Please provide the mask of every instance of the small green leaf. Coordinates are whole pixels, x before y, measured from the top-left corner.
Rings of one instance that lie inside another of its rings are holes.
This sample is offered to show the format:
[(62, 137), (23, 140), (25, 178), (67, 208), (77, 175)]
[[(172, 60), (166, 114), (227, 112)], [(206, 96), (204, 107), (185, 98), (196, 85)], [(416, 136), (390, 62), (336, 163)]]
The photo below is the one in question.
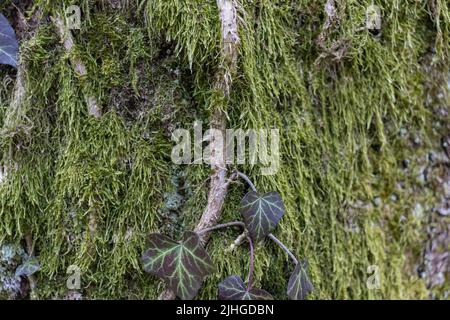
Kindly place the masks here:
[(7, 64), (17, 68), (18, 44), (15, 33), (9, 22), (3, 14), (0, 14), (0, 64)]
[(313, 286), (307, 274), (307, 261), (303, 262), (299, 262), (295, 268), (289, 280), (287, 293), (289, 297), (293, 300), (304, 300), (307, 294), (308, 294), (314, 290)]
[(256, 242), (261, 240), (267, 236), (277, 225), (286, 210), (280, 195), (276, 192), (272, 192), (264, 194), (260, 194), (256, 192), (252, 191), (245, 195), (241, 203), (241, 213), (252, 240)]
[(269, 293), (264, 290), (256, 288), (251, 288), (249, 291), (244, 284), (243, 280), (238, 275), (234, 275), (229, 277), (222, 281), (219, 285), (219, 300), (273, 300), (273, 297)]
[(40, 265), (38, 259), (34, 257), (29, 257), (24, 263), (17, 267), (17, 268), (15, 272), (15, 277), (25, 276), (29, 276), (33, 274), (39, 270), (40, 269)]
[(162, 234), (150, 234), (149, 249), (144, 254), (142, 258), (144, 270), (165, 280), (169, 287), (183, 300), (189, 300), (195, 297), (205, 277), (210, 274), (215, 270), (210, 257), (201, 244), (198, 235), (193, 232), (185, 232), (183, 236), (183, 241), (177, 242)]

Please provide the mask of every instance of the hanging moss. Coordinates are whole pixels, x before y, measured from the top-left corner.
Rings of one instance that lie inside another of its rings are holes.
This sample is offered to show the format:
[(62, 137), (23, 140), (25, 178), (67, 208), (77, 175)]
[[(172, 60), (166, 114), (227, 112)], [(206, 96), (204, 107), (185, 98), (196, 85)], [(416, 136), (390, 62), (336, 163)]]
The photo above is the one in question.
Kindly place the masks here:
[[(317, 42), (325, 23), (324, 0), (264, 0), (242, 1), (238, 11), (241, 42), (238, 68), (227, 112), (229, 128), (279, 128), (282, 165), (276, 176), (259, 176), (259, 167), (244, 166), (239, 169), (249, 174), (260, 191), (277, 190), (282, 196), (288, 210), (275, 234), (300, 257), (308, 259), (312, 281), (316, 289), (311, 298), (329, 299), (422, 298), (430, 294), (417, 269), (426, 243), (425, 228), (437, 197), (434, 192), (420, 190), (415, 169), (422, 165), (413, 161), (407, 173), (402, 166), (404, 159), (416, 159), (439, 147), (441, 136), (448, 134), (449, 118), (436, 112), (437, 106), (448, 108), (450, 13), (445, 0), (421, 1), (380, 0), (336, 1), (337, 22), (332, 24), (321, 43)], [(171, 133), (176, 127), (190, 129), (195, 119), (208, 122), (209, 114), (224, 103), (211, 88), (219, 62), (220, 23), (215, 1), (205, 2), (173, 0), (97, 1), (69, 1), (83, 8), (82, 29), (73, 31), (76, 49), (72, 54), (86, 65), (87, 77), (76, 76), (51, 21), (46, 19), (34, 34), (20, 45), (25, 70), (26, 98), (18, 111), (9, 109), (15, 72), (8, 67), (0, 67), (0, 118), (3, 133), (0, 139), (0, 163), (9, 171), (0, 186), (0, 242), (18, 242), (31, 231), (42, 267), (37, 276), (36, 298), (66, 297), (66, 270), (71, 264), (81, 267), (82, 298), (156, 298), (164, 287), (161, 281), (143, 273), (139, 260), (149, 232), (168, 230), (174, 237), (196, 225), (206, 204), (209, 169), (208, 165), (176, 166), (171, 163)], [(219, 270), (205, 282), (198, 298), (215, 299), (218, 282), (230, 274), (246, 274), (248, 259), (245, 243), (234, 251), (227, 250), (240, 231), (230, 230), (214, 234), (207, 248)], [(293, 270), (287, 258), (270, 242), (256, 249), (255, 279), (277, 298), (285, 299), (286, 276)], [(222, 220), (239, 219), (238, 204), (246, 188), (236, 183), (229, 192)], [(373, 3), (382, 8), (382, 28), (377, 36), (365, 29), (366, 8)], [(44, 16), (62, 14), (69, 3), (42, 0), (35, 3)], [(88, 116), (85, 96), (96, 96), (105, 114), (99, 121)], [(382, 285), (376, 291), (367, 288), (368, 266), (377, 265)], [(424, 207), (423, 219), (413, 215), (416, 201)], [(444, 297), (445, 286), (433, 290), (435, 297)], [(413, 144), (417, 136), (422, 143)]]

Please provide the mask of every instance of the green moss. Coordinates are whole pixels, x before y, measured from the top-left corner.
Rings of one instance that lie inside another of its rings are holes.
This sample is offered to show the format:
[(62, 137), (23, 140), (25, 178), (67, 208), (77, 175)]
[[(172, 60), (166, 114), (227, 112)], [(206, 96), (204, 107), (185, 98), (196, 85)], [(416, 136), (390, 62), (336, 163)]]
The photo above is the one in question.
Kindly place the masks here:
[[(156, 298), (163, 288), (162, 282), (142, 272), (139, 259), (145, 247), (146, 236), (150, 231), (173, 230), (174, 236), (195, 226), (206, 203), (209, 166), (174, 167), (170, 160), (171, 147), (170, 133), (175, 127), (190, 128), (195, 118), (207, 122), (208, 116), (216, 107), (226, 109), (230, 128), (280, 128), (282, 165), (275, 176), (260, 176), (258, 167), (245, 166), (239, 169), (249, 174), (261, 191), (278, 190), (282, 195), (288, 211), (275, 234), (301, 258), (308, 258), (315, 291), (312, 298), (421, 298), (428, 294), (415, 268), (426, 240), (422, 231), (426, 222), (409, 218), (416, 187), (416, 178), (403, 172), (399, 164), (403, 159), (415, 157), (437, 143), (444, 128), (435, 129), (436, 116), (429, 98), (435, 88), (445, 85), (444, 77), (429, 78), (431, 72), (448, 77), (450, 16), (445, 1), (436, 0), (434, 10), (420, 2), (383, 0), (374, 2), (383, 9), (382, 35), (375, 37), (364, 28), (365, 10), (373, 1), (346, 2), (338, 6), (340, 22), (330, 30), (323, 48), (316, 41), (324, 21), (324, 1), (243, 1), (239, 10), (241, 43), (238, 71), (229, 102), (210, 88), (219, 62), (220, 26), (215, 2), (200, 4), (196, 1), (163, 0), (159, 1), (130, 1), (120, 10), (115, 10), (105, 1), (78, 1), (84, 10), (83, 29), (74, 32), (77, 47), (74, 55), (86, 63), (88, 74), (83, 80), (75, 74), (51, 24), (43, 24), (32, 38), (21, 46), (26, 70), (27, 99), (18, 111), (8, 109), (12, 87), (10, 81), (0, 88), (0, 120), (5, 134), (0, 139), (1, 164), (15, 163), (15, 169), (0, 186), (0, 241), (18, 240), (31, 231), (43, 269), (37, 274), (37, 298), (62, 297), (66, 295), (66, 271), (69, 265), (78, 265), (82, 271), (82, 293), (85, 298)], [(226, 250), (238, 234), (239, 229), (215, 233), (208, 247), (219, 272), (207, 279), (199, 298), (216, 298), (218, 281), (231, 274), (246, 274), (248, 261), (247, 248), (243, 245), (232, 252)], [(276, 246), (268, 242), (256, 249), (255, 279), (278, 298), (285, 298), (286, 279), (293, 267)], [(239, 218), (237, 205), (245, 190), (244, 185), (234, 185), (227, 200), (222, 221)], [(100, 120), (89, 119), (84, 98), (87, 94), (96, 96), (106, 115)], [(381, 289), (369, 291), (366, 284), (370, 265), (378, 265), (381, 276)], [(425, 145), (412, 149), (399, 134), (403, 130), (420, 135)], [(45, 14), (63, 13), (62, 4), (46, 0), (37, 2)], [(167, 220), (161, 215), (174, 195), (180, 202), (168, 210), (177, 216)], [(420, 203), (433, 203), (433, 196), (425, 194)], [(404, 181), (408, 187), (402, 191), (396, 188), (398, 181)], [(0, 74), (4, 78), (13, 71), (2, 67)], [(183, 176), (183, 182), (170, 183), (174, 176)], [(89, 229), (91, 218), (95, 216), (95, 231)], [(373, 204), (376, 196), (383, 206)], [(394, 192), (399, 201), (389, 200)]]

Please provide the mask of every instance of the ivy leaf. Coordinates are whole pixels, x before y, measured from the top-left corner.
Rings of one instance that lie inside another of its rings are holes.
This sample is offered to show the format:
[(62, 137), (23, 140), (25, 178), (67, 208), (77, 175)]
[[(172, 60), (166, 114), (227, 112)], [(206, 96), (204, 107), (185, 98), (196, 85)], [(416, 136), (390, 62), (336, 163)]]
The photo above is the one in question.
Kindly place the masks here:
[(299, 262), (296, 266), (289, 280), (287, 293), (289, 297), (293, 300), (304, 300), (307, 294), (308, 294), (314, 290), (313, 286), (307, 274), (307, 268), (308, 266), (306, 261), (304, 262)]
[(286, 210), (280, 195), (276, 192), (272, 192), (264, 194), (260, 194), (256, 192), (252, 191), (245, 195), (241, 202), (241, 213), (252, 240), (256, 242), (261, 240), (267, 236), (277, 225)]
[(189, 300), (194, 298), (202, 284), (204, 278), (215, 270), (210, 257), (201, 244), (198, 235), (193, 232), (185, 232), (181, 242), (176, 242), (164, 235), (160, 234), (150, 234), (149, 249), (144, 254), (142, 258), (144, 270), (165, 280), (169, 287), (183, 300)]
[(264, 290), (256, 288), (252, 288), (248, 290), (240, 276), (234, 275), (229, 277), (222, 281), (219, 285), (219, 300), (273, 300), (273, 297), (269, 293)]
[(17, 68), (18, 44), (15, 33), (9, 22), (3, 14), (0, 14), (0, 64), (7, 64)]
[(38, 259), (35, 257), (29, 257), (24, 263), (17, 267), (16, 271), (15, 272), (15, 277), (25, 276), (29, 276), (33, 274), (39, 270), (40, 269), (40, 265)]

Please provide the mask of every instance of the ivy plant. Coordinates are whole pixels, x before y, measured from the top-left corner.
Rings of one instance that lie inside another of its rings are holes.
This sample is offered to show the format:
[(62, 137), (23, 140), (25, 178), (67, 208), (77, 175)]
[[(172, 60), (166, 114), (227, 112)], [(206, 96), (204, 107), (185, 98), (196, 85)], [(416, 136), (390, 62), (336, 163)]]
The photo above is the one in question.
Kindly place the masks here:
[(306, 295), (314, 289), (307, 273), (307, 262), (298, 260), (286, 246), (272, 234), (285, 212), (285, 208), (280, 194), (276, 192), (258, 193), (254, 185), (249, 178), (240, 172), (236, 172), (236, 176), (243, 178), (249, 185), (252, 190), (245, 195), (240, 204), (240, 211), (243, 221), (235, 221), (222, 224), (196, 232), (186, 231), (181, 241), (175, 241), (160, 233), (152, 233), (149, 237), (149, 245), (142, 258), (144, 270), (163, 279), (169, 288), (175, 292), (178, 297), (184, 300), (193, 299), (197, 294), (205, 277), (213, 273), (215, 269), (211, 258), (201, 244), (200, 235), (212, 231), (229, 227), (238, 226), (242, 227), (250, 249), (250, 263), (247, 283), (245, 283), (239, 275), (232, 275), (223, 280), (218, 287), (218, 300), (269, 300), (273, 299), (272, 295), (265, 290), (253, 287), (254, 251), (254, 244), (259, 244), (263, 239), (268, 238), (272, 240), (288, 254), (294, 264), (294, 268), (287, 285), (287, 294), (290, 299), (297, 300), (305, 299)]
[(6, 17), (2, 14), (0, 14), (0, 64), (10, 65), (16, 68), (17, 66), (17, 61), (18, 51), (19, 47), (15, 32), (14, 31)]

